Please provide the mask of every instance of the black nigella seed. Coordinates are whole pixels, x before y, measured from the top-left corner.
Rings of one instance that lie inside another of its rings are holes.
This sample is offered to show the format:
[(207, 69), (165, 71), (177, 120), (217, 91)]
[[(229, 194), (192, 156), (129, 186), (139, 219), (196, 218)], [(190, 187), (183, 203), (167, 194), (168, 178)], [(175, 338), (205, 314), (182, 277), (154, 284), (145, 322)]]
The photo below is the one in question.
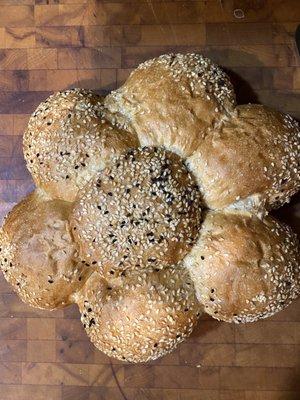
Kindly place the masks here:
[(186, 312), (190, 309), (187, 308), (185, 308), (184, 311)]
[(92, 261), (92, 265), (98, 264), (97, 263), (97, 261)]
[(69, 175), (66, 175), (65, 179), (69, 179)]
[(86, 165), (86, 164), (81, 162), (81, 164), (84, 168)]
[(39, 157), (41, 155), (38, 153), (36, 153), (36, 156)]
[(113, 196), (113, 193), (111, 192), (106, 193), (109, 195), (107, 196)]
[(79, 277), (78, 280), (81, 281), (82, 279), (82, 277)]
[(47, 124), (48, 126), (52, 124), (51, 122), (47, 122)]
[(104, 210), (104, 215), (110, 214), (108, 213), (110, 212), (106, 210), (105, 212)]
[(201, 260), (203, 260), (205, 259), (205, 257), (201, 255), (200, 259), (201, 257)]
[(94, 318), (92, 318), (89, 323), (89, 327), (92, 327), (90, 326), (95, 325), (95, 321)]
[(88, 312), (92, 312), (92, 308), (89, 307), (87, 310)]
[(212, 287), (211, 292), (211, 293), (215, 293), (213, 292), (215, 291)]
[(86, 324), (83, 324), (83, 327), (86, 328)]
[(124, 191), (128, 194), (130, 193), (130, 188), (128, 188)]
[(158, 345), (158, 343), (155, 343), (154, 345), (155, 349)]
[(9, 264), (11, 268), (13, 264), (10, 262)]
[(108, 285), (107, 290), (112, 290), (112, 287), (109, 287)]
[(49, 278), (48, 283), (52, 284), (54, 282), (51, 278), (50, 280)]
[(215, 298), (210, 297), (210, 301), (212, 301), (213, 303), (214, 299)]
[(20, 283), (18, 281), (17, 286), (20, 286)]
[(4, 262), (7, 262), (7, 258), (4, 258)]
[(100, 210), (101, 210), (101, 206), (99, 205), (96, 207)]
[(71, 114), (69, 112), (68, 117), (69, 118), (71, 118)]
[(182, 335), (178, 334), (177, 333), (176, 338), (180, 338), (181, 336)]
[(116, 347), (115, 349), (113, 346), (112, 351), (116, 351)]
[(77, 165), (73, 168), (78, 169), (80, 167)]
[(112, 269), (110, 272), (111, 276), (112, 275), (115, 273)]

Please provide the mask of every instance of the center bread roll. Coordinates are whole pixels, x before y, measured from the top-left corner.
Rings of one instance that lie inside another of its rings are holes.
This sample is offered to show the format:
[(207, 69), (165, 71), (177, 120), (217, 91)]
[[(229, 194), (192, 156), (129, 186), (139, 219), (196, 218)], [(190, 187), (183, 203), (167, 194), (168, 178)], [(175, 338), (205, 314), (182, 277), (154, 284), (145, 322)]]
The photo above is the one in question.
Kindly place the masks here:
[(143, 148), (130, 151), (116, 159), (112, 165), (101, 172), (85, 189), (80, 198), (75, 204), (71, 219), (71, 226), (76, 241), (79, 245), (79, 254), (83, 261), (98, 267), (104, 275), (125, 274), (128, 269), (158, 269), (177, 263), (188, 253), (195, 242), (201, 223), (201, 197), (194, 179), (187, 169), (180, 157), (161, 148)]

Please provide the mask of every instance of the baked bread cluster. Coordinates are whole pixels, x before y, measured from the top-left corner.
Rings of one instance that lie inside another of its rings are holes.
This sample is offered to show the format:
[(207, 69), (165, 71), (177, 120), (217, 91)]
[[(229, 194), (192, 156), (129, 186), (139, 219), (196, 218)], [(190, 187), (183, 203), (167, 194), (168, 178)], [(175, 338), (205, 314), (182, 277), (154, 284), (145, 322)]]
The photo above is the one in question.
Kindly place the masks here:
[(131, 362), (145, 362), (170, 352), (191, 333), (202, 312), (227, 322), (246, 323), (270, 316), (288, 306), (300, 292), (299, 244), (296, 236), (289, 227), (269, 216), (269, 211), (284, 204), (300, 187), (300, 130), (297, 122), (289, 116), (260, 105), (236, 105), (234, 90), (226, 74), (209, 60), (197, 54), (169, 54), (142, 63), (128, 78), (124, 85), (104, 98), (84, 89), (74, 89), (56, 93), (41, 104), (31, 116), (24, 138), (24, 155), (37, 189), (15, 206), (5, 219), (0, 234), (0, 258), (2, 271), (22, 300), (35, 307), (52, 310), (77, 302), (84, 328), (93, 343), (108, 355)]

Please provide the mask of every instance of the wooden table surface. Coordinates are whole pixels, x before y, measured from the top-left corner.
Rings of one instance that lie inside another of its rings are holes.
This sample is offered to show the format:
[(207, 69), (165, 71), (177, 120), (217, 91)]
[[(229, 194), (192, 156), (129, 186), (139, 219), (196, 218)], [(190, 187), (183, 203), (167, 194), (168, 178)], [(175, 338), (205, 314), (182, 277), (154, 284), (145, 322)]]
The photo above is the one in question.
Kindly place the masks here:
[[(150, 57), (171, 51), (195, 51), (203, 53), (227, 69), (235, 85), (239, 102), (261, 102), (300, 118), (299, 96), (300, 84), (299, 58), (293, 36), (300, 19), (300, 0), (265, 0), (148, 1), (20, 0), (0, 0), (0, 218), (34, 186), (25, 167), (22, 154), (22, 135), (30, 114), (40, 102), (53, 91), (77, 86), (94, 89), (104, 93), (120, 85), (138, 63)], [(300, 398), (299, 358), (300, 340), (300, 301), (296, 302), (287, 309), (270, 319), (247, 325), (231, 325), (203, 317), (191, 338), (170, 355), (145, 365), (132, 365), (114, 361), (93, 348), (83, 330), (75, 306), (56, 312), (39, 311), (22, 304), (1, 275), (0, 282), (0, 400), (219, 400), (291, 400)], [(299, 196), (276, 214), (286, 220), (299, 232), (300, 226)]]

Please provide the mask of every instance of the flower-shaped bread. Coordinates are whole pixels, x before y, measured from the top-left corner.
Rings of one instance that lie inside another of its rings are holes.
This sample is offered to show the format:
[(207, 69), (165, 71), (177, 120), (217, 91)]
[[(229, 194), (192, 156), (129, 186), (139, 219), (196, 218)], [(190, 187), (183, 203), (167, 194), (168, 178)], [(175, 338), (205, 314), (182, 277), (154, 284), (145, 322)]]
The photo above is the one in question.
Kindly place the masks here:
[(195, 54), (164, 55), (141, 64), (130, 76), (122, 87), (103, 98), (83, 89), (70, 90), (52, 95), (38, 107), (30, 119), (24, 138), (24, 156), (37, 188), (9, 213), (0, 232), (0, 260), (4, 275), (24, 301), (33, 306), (46, 309), (60, 308), (74, 302), (78, 304), (84, 328), (94, 344), (108, 355), (132, 362), (139, 362), (157, 358), (169, 352), (191, 332), (203, 310), (215, 318), (230, 322), (248, 322), (267, 317), (282, 309), (298, 296), (300, 288), (299, 249), (297, 238), (290, 228), (267, 215), (268, 211), (286, 202), (300, 187), (300, 132), (298, 124), (290, 117), (260, 105), (236, 105), (233, 88), (225, 73), (206, 58)]

